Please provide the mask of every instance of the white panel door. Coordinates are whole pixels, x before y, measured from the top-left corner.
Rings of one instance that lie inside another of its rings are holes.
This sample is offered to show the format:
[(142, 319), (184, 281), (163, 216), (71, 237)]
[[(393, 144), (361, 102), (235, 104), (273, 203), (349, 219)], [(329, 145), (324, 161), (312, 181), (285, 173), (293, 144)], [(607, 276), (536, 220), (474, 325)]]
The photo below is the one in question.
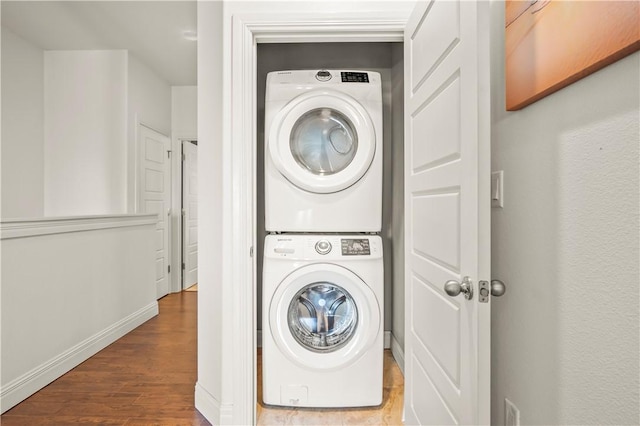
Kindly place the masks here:
[(197, 222), (198, 184), (197, 161), (197, 145), (188, 141), (183, 141), (183, 173), (182, 180), (183, 184), (182, 188), (183, 248), (183, 288), (187, 288), (192, 286), (197, 283), (197, 274), (198, 266), (197, 262), (198, 244)]
[(158, 213), (158, 222), (156, 230), (156, 290), (158, 299), (169, 293), (170, 284), (170, 250), (169, 246), (170, 224), (170, 157), (170, 139), (163, 135), (145, 126), (140, 125), (138, 134), (139, 162), (138, 166), (139, 178), (138, 194), (139, 198), (138, 211), (142, 213)]
[[(490, 311), (488, 303), (478, 302), (478, 280), (489, 280), (489, 179), (490, 175), (489, 100), (488, 2), (433, 0), (418, 3), (405, 32), (405, 228), (406, 271), (405, 414), (406, 424), (489, 424)], [(469, 275), (475, 294), (467, 301), (462, 293), (455, 297), (449, 296), (442, 290), (447, 280), (461, 281)]]

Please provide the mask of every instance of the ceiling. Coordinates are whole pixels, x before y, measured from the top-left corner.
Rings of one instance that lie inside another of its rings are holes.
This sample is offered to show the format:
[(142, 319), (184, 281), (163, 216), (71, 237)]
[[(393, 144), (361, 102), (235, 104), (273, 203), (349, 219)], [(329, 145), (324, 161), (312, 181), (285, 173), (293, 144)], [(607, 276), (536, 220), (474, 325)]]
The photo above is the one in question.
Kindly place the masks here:
[(187, 40), (182, 35), (184, 31), (196, 31), (196, 0), (170, 1), (1, 1), (1, 25), (37, 46), (45, 50), (126, 49), (173, 86), (196, 85), (197, 42)]

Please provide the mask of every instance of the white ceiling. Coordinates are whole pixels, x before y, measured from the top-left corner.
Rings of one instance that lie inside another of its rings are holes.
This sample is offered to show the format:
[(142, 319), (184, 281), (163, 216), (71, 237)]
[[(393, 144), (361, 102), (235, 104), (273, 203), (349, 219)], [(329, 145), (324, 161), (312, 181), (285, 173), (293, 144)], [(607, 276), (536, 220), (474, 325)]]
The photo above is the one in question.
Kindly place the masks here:
[(196, 31), (196, 0), (172, 1), (1, 1), (1, 24), (18, 35), (45, 50), (116, 49), (127, 49), (172, 86), (196, 85), (196, 66), (197, 42), (185, 40), (181, 34), (185, 31)]

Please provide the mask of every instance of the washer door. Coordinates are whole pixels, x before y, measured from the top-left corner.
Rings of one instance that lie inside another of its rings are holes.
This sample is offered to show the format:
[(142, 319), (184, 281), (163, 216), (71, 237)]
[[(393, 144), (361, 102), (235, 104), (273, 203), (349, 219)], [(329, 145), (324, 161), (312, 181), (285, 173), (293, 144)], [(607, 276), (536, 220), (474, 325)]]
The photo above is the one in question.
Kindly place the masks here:
[(332, 193), (348, 188), (362, 178), (370, 166), (374, 156), (376, 144), (374, 126), (366, 110), (353, 98), (337, 91), (311, 91), (294, 98), (274, 118), (268, 140), (270, 156), (279, 172), (294, 185), (306, 191), (317, 193)]
[(330, 370), (342, 368), (351, 364), (370, 348), (380, 331), (381, 323), (380, 307), (373, 291), (356, 274), (345, 268), (331, 264), (315, 264), (297, 269), (282, 281), (273, 295), (269, 308), (270, 332), (279, 350), (293, 362), (303, 367), (315, 370)]

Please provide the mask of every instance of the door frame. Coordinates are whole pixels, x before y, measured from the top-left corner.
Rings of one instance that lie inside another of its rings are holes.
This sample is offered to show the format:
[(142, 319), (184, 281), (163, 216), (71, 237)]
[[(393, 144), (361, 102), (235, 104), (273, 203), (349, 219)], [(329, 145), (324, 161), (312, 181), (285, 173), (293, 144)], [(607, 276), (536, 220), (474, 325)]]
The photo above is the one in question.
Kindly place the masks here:
[(178, 272), (179, 282), (176, 286), (175, 292), (179, 292), (185, 290), (183, 265), (185, 264), (184, 241), (184, 233), (185, 217), (182, 211), (184, 208), (183, 202), (184, 190), (184, 181), (183, 177), (184, 171), (184, 147), (183, 149), (184, 143), (191, 143), (197, 146), (197, 138), (176, 138), (179, 143), (178, 156), (177, 154), (179, 165), (176, 175), (180, 175), (176, 177), (178, 182), (176, 199), (177, 197), (176, 209), (178, 221), (177, 229), (178, 229), (176, 240), (178, 244), (173, 244), (174, 248), (177, 247), (178, 253), (176, 265), (181, 265)]
[(182, 175), (183, 171), (182, 152), (182, 143), (185, 141), (196, 141), (199, 139), (194, 135), (173, 135), (171, 140), (172, 152), (171, 160), (172, 168), (172, 173), (171, 184), (172, 188), (171, 215), (171, 222), (172, 228), (170, 245), (172, 252), (172, 256), (171, 261), (172, 265), (180, 265), (172, 268), (171, 275), (171, 283), (170, 292), (175, 293), (183, 291), (182, 258), (182, 240), (183, 236), (182, 221)]
[(253, 255), (256, 244), (256, 204), (257, 94), (257, 43), (366, 42), (403, 42), (405, 27), (411, 10), (397, 10), (369, 13), (341, 13), (340, 15), (318, 12), (291, 14), (257, 13), (233, 15), (231, 19), (231, 49), (225, 49), (224, 62), (227, 75), (233, 76), (230, 86), (224, 88), (225, 118), (223, 122), (223, 138), (226, 155), (223, 163), (231, 164), (224, 175), (228, 180), (223, 189), (230, 191), (229, 205), (222, 206), (228, 211), (228, 222), (222, 225), (228, 231), (223, 234), (222, 246), (229, 249), (229, 267), (223, 273), (229, 296), (223, 307), (222, 318), (235, 318), (230, 326), (233, 339), (228, 342), (229, 360), (235, 364), (224, 368), (231, 370), (232, 398), (233, 403), (223, 407), (221, 417), (230, 416), (234, 424), (255, 424), (257, 395), (255, 378), (256, 372), (256, 260)]

